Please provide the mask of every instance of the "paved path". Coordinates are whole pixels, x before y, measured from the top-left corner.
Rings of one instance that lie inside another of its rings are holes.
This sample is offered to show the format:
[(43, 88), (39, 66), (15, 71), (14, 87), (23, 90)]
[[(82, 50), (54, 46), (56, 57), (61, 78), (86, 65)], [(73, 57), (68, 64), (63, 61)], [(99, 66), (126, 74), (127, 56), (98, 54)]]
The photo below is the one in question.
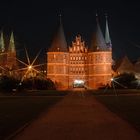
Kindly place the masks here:
[(57, 104), (51, 109), (50, 108), (49, 112), (45, 113), (39, 118), (35, 121), (16, 137), (15, 140), (140, 140), (140, 134), (132, 128), (129, 124), (112, 113), (105, 107), (101, 104), (91, 95), (83, 95), (83, 92), (79, 93), (74, 92), (69, 95), (66, 96), (62, 101)]

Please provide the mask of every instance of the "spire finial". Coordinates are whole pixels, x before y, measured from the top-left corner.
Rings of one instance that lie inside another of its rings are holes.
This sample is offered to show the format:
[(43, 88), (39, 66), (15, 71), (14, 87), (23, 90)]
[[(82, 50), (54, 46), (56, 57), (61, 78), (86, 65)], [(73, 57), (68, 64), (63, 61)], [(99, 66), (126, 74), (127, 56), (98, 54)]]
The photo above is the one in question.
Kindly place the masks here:
[(96, 11), (96, 22), (98, 22), (98, 13)]
[(59, 13), (59, 17), (60, 25), (62, 20), (62, 15), (60, 14)]
[(98, 17), (98, 13), (96, 11), (96, 17)]
[(106, 12), (105, 14), (105, 18), (107, 19), (108, 18), (108, 14)]

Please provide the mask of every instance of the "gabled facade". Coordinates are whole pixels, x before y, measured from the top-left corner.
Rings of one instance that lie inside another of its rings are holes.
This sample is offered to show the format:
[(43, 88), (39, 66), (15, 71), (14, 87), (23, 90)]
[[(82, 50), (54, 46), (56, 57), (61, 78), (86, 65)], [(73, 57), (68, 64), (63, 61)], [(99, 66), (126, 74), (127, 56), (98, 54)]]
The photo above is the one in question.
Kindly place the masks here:
[(78, 86), (78, 83), (74, 83), (77, 81), (78, 82), (84, 82), (82, 83), (86, 86), (88, 86), (88, 50), (87, 46), (86, 46), (84, 41), (82, 40), (80, 35), (79, 35), (77, 36), (76, 37), (76, 38), (74, 42), (72, 42), (72, 46), (69, 47), (69, 77), (68, 75), (69, 81), (69, 88), (72, 88)]
[(60, 26), (53, 41), (51, 46), (48, 50), (47, 55), (47, 78), (49, 78), (56, 83), (57, 87), (57, 89), (70, 89), (76, 87), (83, 87), (92, 89), (96, 89), (106, 85), (110, 83), (110, 80), (112, 76), (112, 71), (111, 67), (112, 63), (112, 51), (111, 46), (112, 48), (109, 32), (107, 18), (106, 19), (106, 27), (105, 40), (104, 38), (99, 24), (98, 17), (97, 18), (97, 26), (95, 34), (94, 34), (91, 42), (92, 42), (89, 48), (84, 44), (86, 44), (84, 40), (82, 39), (80, 35), (76, 36), (75, 42), (74, 40), (71, 45), (68, 49), (66, 42), (62, 25), (60, 21)]

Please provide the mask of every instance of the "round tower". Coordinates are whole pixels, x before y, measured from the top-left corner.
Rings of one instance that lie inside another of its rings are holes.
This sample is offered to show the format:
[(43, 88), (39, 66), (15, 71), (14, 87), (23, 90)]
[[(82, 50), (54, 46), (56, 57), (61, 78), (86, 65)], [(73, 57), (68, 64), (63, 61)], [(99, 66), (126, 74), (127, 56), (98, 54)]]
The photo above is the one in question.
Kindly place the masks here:
[(54, 36), (51, 46), (48, 50), (47, 53), (47, 78), (51, 79), (55, 84), (57, 89), (59, 90), (68, 89), (68, 69), (69, 55), (67, 47), (66, 39), (65, 38), (62, 24), (61, 20), (61, 16), (60, 19), (60, 24), (58, 30)]
[[(96, 17), (97, 22), (97, 26), (96, 31), (93, 37), (91, 46), (88, 54), (89, 60), (89, 87), (95, 89), (103, 87), (109, 84), (110, 84), (110, 80), (112, 75), (112, 68), (111, 70), (112, 60), (111, 41), (110, 38), (109, 34), (108, 25), (106, 21), (106, 31), (105, 35), (107, 39), (107, 40), (104, 39), (101, 29), (99, 24), (98, 17)], [(105, 42), (108, 41), (110, 41), (111, 42)]]

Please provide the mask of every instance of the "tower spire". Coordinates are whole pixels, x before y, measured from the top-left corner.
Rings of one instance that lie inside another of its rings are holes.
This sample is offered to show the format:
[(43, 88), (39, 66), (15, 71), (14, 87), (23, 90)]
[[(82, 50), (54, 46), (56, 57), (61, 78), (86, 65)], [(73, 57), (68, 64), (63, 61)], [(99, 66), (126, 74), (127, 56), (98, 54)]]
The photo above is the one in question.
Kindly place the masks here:
[(113, 48), (112, 47), (111, 39), (110, 36), (108, 24), (108, 19), (107, 21), (108, 17), (107, 14), (105, 14), (106, 22), (105, 36), (105, 41), (108, 48), (109, 49)]
[(14, 39), (13, 30), (11, 33), (9, 45), (8, 51), (11, 52), (15, 52), (16, 51), (15, 48), (15, 44)]
[(4, 52), (5, 50), (5, 46), (4, 41), (3, 32), (1, 30), (0, 37), (0, 52)]
[(11, 33), (8, 49), (7, 56), (7, 67), (11, 70), (16, 68), (17, 67), (16, 56), (16, 51), (14, 39), (13, 30)]

